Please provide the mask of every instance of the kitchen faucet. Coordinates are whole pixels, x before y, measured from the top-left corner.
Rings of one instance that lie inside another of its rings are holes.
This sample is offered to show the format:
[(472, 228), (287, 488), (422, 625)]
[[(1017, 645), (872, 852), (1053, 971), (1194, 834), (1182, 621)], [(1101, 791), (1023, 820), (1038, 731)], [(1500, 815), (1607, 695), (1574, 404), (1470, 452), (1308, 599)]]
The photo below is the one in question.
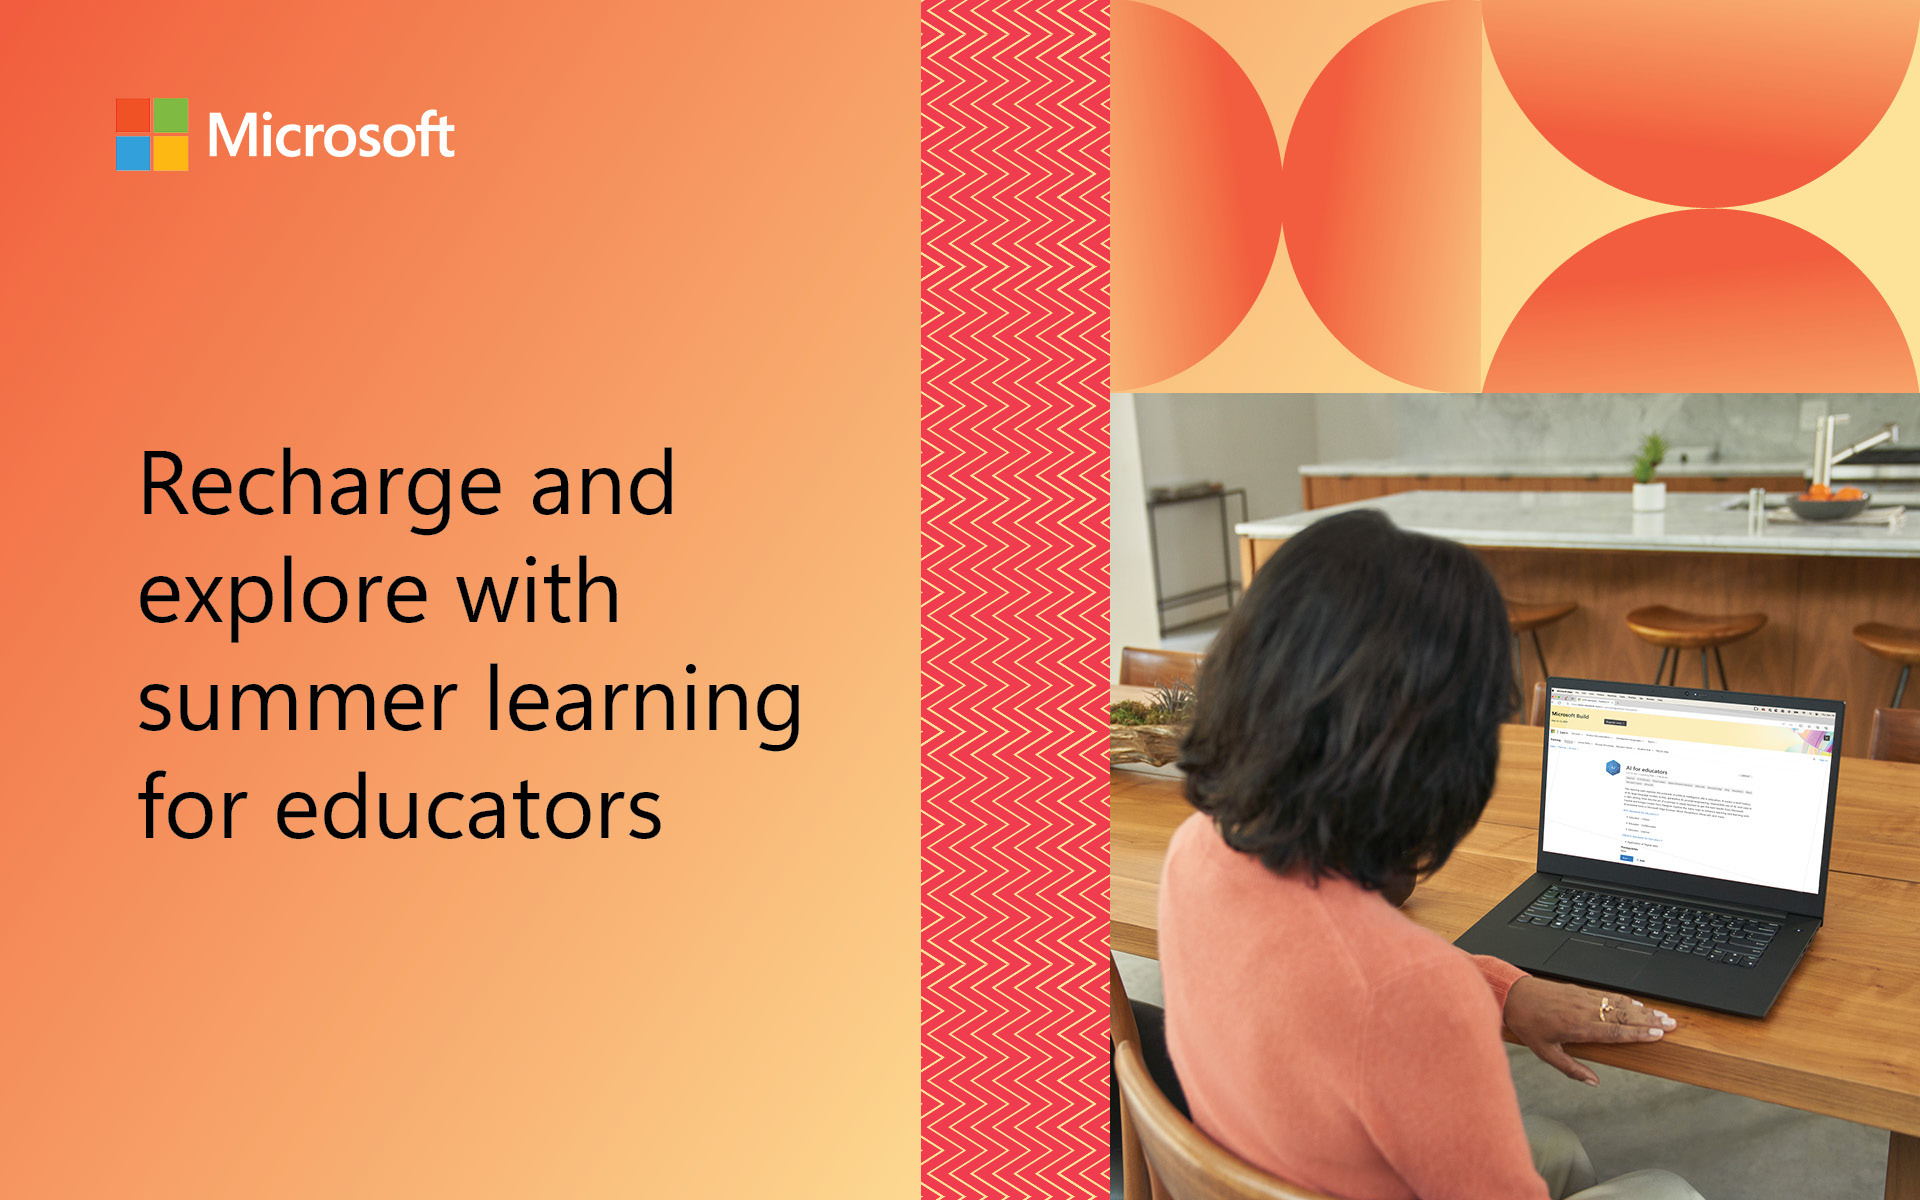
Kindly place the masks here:
[(1814, 458), (1814, 484), (1823, 486), (1830, 485), (1832, 467), (1871, 447), (1899, 439), (1899, 429), (1896, 423), (1887, 423), (1880, 431), (1857, 443), (1837, 452), (1832, 451), (1836, 425), (1850, 420), (1849, 414), (1834, 414), (1822, 418), (1816, 427)]

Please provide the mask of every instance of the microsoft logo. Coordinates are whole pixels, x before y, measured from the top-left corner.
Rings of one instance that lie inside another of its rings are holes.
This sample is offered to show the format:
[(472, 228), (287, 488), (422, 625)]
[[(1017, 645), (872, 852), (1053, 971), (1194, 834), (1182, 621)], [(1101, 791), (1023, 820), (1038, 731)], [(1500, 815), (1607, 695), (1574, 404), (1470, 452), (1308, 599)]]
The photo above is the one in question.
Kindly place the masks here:
[(122, 98), (116, 100), (115, 171), (184, 171), (188, 169), (188, 139), (189, 103), (186, 98)]
[[(427, 108), (416, 123), (379, 124), (309, 123), (285, 119), (275, 126), (272, 111), (249, 111), (233, 126), (222, 111), (207, 112), (206, 156), (248, 157), (314, 158), (323, 150), (329, 157), (453, 158), (456, 153), (449, 143), (456, 125), (435, 108)], [(186, 171), (188, 167), (189, 100), (180, 98), (120, 98), (115, 101), (115, 170), (119, 172)]]

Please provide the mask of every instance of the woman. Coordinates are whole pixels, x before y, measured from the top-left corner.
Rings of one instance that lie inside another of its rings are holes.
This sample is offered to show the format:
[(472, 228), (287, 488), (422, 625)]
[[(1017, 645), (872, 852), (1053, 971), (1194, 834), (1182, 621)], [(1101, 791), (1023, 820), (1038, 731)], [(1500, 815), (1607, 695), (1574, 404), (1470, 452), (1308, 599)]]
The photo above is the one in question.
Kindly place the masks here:
[(1181, 761), (1196, 814), (1175, 833), (1165, 864), (1159, 925), (1170, 1051), (1195, 1122), (1230, 1151), (1290, 1182), (1349, 1200), (1538, 1200), (1542, 1197), (1699, 1198), (1682, 1180), (1664, 1172), (1635, 1172), (1597, 1188), (1579, 1141), (1555, 1122), (1522, 1122), (1501, 1039), (1502, 1023), (1544, 1060), (1589, 1085), (1598, 1079), (1563, 1050), (1565, 1042), (1658, 1041), (1674, 1020), (1626, 997), (1533, 978), (1498, 960), (1471, 957), (1396, 912), (1417, 876), (1437, 869), (1476, 822), (1492, 790), (1500, 724), (1509, 709), (1509, 633), (1501, 595), (1485, 567), (1461, 545), (1397, 529), (1377, 511), (1329, 516), (1292, 538), (1258, 575), (1204, 663), (1195, 720)]

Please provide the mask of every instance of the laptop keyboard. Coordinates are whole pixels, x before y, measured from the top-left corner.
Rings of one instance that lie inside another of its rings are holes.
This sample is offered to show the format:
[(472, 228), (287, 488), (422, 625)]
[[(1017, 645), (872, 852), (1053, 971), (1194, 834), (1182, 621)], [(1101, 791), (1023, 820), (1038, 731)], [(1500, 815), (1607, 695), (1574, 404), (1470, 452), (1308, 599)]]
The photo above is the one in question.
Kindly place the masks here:
[(1613, 940), (1642, 947), (1674, 950), (1741, 967), (1753, 967), (1779, 930), (1778, 922), (1708, 909), (1561, 884), (1550, 886), (1511, 923), (1516, 926), (1539, 926)]

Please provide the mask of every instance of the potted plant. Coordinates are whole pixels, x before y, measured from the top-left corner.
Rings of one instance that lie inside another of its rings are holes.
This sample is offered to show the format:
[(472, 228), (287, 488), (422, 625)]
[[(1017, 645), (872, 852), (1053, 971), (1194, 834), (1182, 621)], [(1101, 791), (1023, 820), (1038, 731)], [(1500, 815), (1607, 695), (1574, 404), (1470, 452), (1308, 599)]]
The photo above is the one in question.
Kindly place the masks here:
[(1157, 766), (1176, 761), (1192, 720), (1194, 689), (1186, 683), (1172, 682), (1155, 687), (1149, 701), (1122, 700), (1110, 706), (1110, 756), (1113, 763), (1144, 763)]
[(1666, 487), (1665, 482), (1654, 482), (1655, 470), (1663, 460), (1668, 448), (1667, 442), (1658, 432), (1646, 435), (1633, 465), (1632, 507), (1637, 512), (1655, 512), (1665, 509)]

